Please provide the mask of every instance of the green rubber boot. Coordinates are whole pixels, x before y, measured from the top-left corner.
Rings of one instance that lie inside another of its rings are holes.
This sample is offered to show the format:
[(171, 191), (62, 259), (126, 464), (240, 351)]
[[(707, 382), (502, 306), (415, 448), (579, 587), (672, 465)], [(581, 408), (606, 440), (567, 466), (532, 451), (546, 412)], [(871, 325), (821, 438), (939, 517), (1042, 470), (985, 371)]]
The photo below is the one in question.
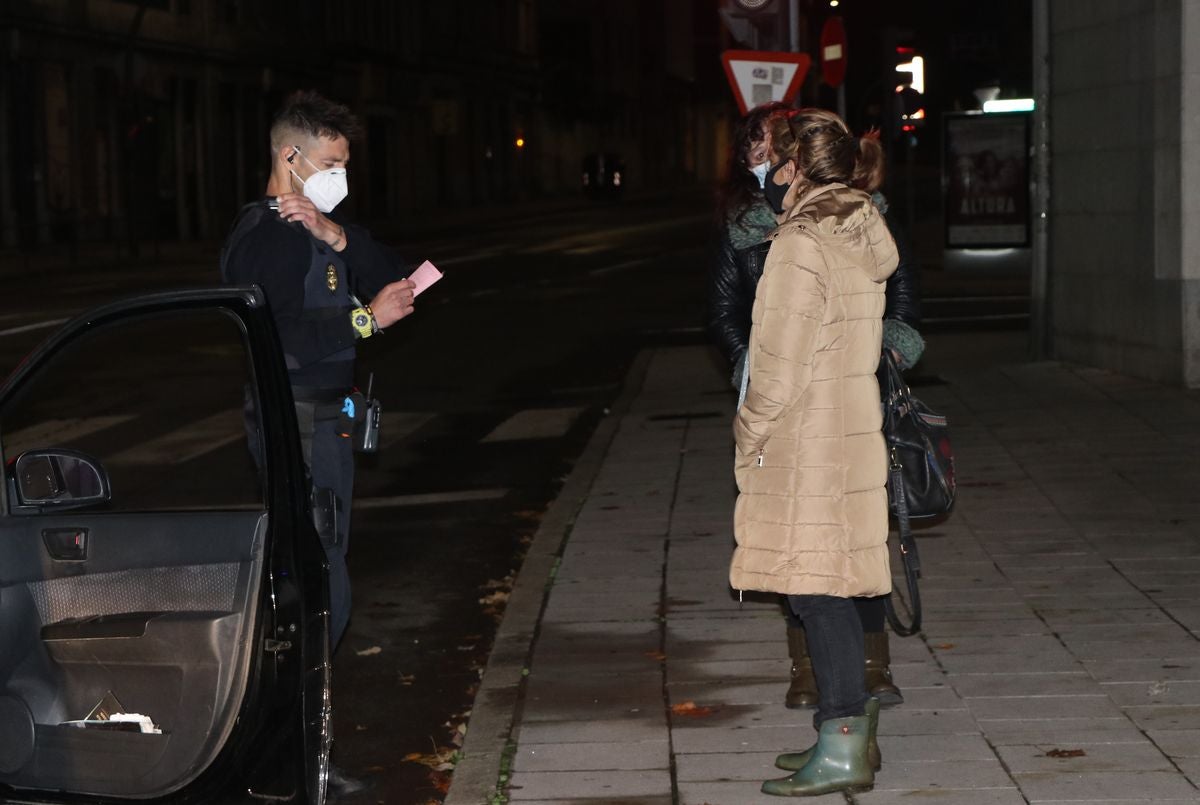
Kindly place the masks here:
[(872, 790), (874, 782), (874, 772), (866, 755), (869, 740), (870, 718), (864, 715), (852, 717), (826, 720), (821, 726), (818, 741), (811, 758), (803, 768), (788, 777), (764, 782), (761, 789), (764, 794), (779, 796), (816, 796), (837, 791), (861, 792)]
[[(868, 759), (874, 771), (879, 771), (881, 767), (881, 756), (876, 737), (877, 733), (879, 713), (881, 703), (879, 699), (872, 697), (867, 700), (865, 707), (865, 713), (869, 719), (868, 749), (867, 747)], [(778, 756), (775, 762), (776, 767), (788, 771), (798, 771), (806, 765), (817, 747), (815, 745), (801, 752), (784, 753)]]

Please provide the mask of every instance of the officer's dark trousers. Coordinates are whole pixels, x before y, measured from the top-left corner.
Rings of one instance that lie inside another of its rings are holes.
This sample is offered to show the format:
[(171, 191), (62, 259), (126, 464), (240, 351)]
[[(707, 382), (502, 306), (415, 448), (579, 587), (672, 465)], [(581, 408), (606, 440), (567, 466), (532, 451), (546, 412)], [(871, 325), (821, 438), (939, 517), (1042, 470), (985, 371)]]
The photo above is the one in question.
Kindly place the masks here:
[(330, 629), (331, 647), (336, 648), (347, 627), (351, 611), (351, 591), (346, 559), (348, 544), (354, 470), (352, 440), (336, 433), (337, 419), (313, 420), (312, 404), (298, 403), (296, 407), (303, 452), (315, 487), (332, 489), (338, 500), (337, 525), (338, 543), (334, 545), (322, 540), (329, 564), (330, 614)]

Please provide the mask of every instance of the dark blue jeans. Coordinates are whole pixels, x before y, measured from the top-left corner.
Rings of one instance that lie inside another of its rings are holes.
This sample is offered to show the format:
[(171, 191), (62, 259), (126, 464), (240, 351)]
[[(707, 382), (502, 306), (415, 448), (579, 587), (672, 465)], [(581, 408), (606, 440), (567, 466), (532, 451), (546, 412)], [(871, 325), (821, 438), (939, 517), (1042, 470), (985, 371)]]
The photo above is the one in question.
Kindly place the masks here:
[(351, 612), (351, 589), (346, 557), (348, 550), (350, 516), (352, 501), (354, 473), (354, 460), (351, 439), (343, 437), (337, 433), (337, 420), (331, 419), (314, 421), (311, 404), (297, 403), (297, 416), (300, 429), (302, 450), (315, 487), (332, 489), (338, 500), (337, 524), (338, 544), (323, 543), (329, 566), (330, 623), (331, 650), (336, 649), (349, 623)]
[[(885, 600), (889, 597), (885, 595), (870, 597), (856, 597), (852, 599), (861, 622), (864, 633), (885, 631)], [(791, 610), (787, 603), (787, 596), (781, 596), (782, 609), (790, 627), (803, 628), (802, 622)]]
[(819, 691), (819, 701), (813, 724), (818, 725), (829, 719), (863, 715), (866, 700), (864, 639), (862, 626), (853, 599), (824, 595), (787, 595), (789, 609), (803, 622), (807, 645)]

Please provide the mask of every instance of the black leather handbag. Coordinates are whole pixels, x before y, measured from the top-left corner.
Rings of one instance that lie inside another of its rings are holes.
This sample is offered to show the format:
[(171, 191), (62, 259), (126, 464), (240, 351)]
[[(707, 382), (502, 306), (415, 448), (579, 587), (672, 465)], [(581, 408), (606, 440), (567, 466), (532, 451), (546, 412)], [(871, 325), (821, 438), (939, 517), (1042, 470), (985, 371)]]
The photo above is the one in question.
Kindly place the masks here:
[(909, 622), (905, 623), (897, 613), (891, 595), (885, 601), (885, 614), (895, 633), (900, 636), (911, 636), (921, 629), (922, 612), (919, 592), (920, 562), (916, 543), (911, 531), (910, 520), (936, 517), (949, 513), (954, 504), (956, 489), (953, 452), (946, 418), (934, 412), (913, 396), (901, 376), (890, 353), (884, 349), (882, 388), (883, 430), (889, 453), (889, 474), (888, 489), (889, 507), (898, 524), (899, 549), (906, 580)]
[(954, 459), (946, 417), (932, 411), (911, 393), (901, 376), (890, 353), (885, 350), (883, 357), (885, 367), (883, 389), (883, 432), (888, 446), (891, 468), (899, 470), (905, 493), (902, 500), (898, 500), (889, 483), (889, 506), (893, 514), (899, 516), (898, 506), (904, 502), (908, 519), (932, 518), (949, 513), (953, 507), (956, 491)]

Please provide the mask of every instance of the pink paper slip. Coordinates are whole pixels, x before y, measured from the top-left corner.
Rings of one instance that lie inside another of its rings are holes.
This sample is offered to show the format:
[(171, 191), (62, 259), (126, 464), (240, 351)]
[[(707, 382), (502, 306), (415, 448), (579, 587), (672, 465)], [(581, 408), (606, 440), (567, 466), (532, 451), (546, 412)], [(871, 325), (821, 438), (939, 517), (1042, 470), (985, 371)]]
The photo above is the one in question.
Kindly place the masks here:
[(435, 283), (443, 277), (443, 273), (438, 270), (432, 263), (426, 260), (408, 277), (415, 283), (414, 297)]

